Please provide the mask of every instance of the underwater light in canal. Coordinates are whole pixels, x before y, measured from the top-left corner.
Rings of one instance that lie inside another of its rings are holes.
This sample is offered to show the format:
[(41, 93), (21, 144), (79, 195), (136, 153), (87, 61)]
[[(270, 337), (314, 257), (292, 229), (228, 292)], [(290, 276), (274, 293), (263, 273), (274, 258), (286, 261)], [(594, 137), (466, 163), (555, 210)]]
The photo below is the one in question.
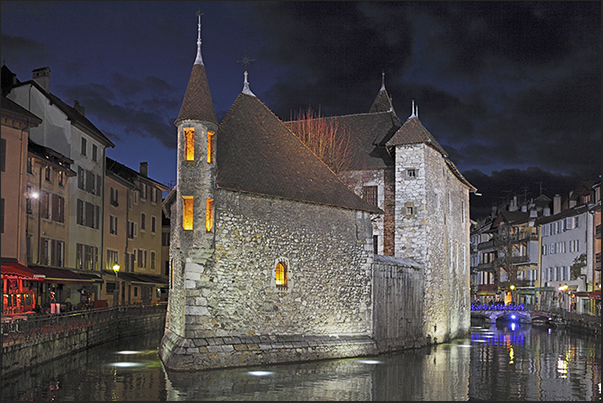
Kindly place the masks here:
[(380, 364), (383, 362), (376, 360), (358, 360), (358, 362), (366, 364), (372, 364), (372, 365), (376, 364)]
[(123, 368), (129, 368), (143, 366), (143, 364), (134, 362), (116, 362), (114, 363), (110, 363), (109, 365), (111, 366)]
[(124, 350), (122, 351), (115, 352), (117, 353), (115, 354), (129, 355), (136, 354), (140, 353), (140, 351)]
[(255, 376), (265, 376), (274, 374), (274, 372), (266, 371), (249, 371), (248, 374)]

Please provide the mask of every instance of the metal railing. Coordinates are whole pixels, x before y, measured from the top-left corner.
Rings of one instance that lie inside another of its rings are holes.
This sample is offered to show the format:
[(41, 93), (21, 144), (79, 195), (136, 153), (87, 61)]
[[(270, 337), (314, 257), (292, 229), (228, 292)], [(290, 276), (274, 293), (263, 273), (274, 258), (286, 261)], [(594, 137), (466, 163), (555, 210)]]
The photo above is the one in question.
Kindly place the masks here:
[(55, 314), (35, 314), (16, 316), (9, 319), (5, 317), (1, 324), (1, 334), (3, 346), (11, 344), (20, 343), (70, 331), (78, 329), (83, 329), (95, 325), (110, 322), (136, 315), (137, 316), (166, 310), (167, 303), (152, 305), (134, 305), (95, 309)]

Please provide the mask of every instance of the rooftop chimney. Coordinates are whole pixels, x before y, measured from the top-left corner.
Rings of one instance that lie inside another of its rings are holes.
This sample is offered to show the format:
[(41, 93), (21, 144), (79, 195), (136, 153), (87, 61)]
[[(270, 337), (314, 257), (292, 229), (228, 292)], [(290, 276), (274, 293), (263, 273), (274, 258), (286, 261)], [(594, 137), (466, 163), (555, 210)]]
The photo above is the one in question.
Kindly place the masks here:
[(77, 99), (75, 99), (74, 102), (74, 109), (75, 109), (83, 116), (85, 116), (85, 107), (81, 105)]
[(43, 68), (34, 69), (32, 72), (32, 78), (48, 92), (49, 92), (49, 80), (50, 68), (48, 67), (41, 67)]
[(553, 215), (554, 215), (558, 214), (561, 210), (561, 197), (559, 194), (555, 194), (554, 198), (553, 199)]
[(140, 162), (140, 168), (139, 170), (141, 175), (142, 175), (145, 177), (147, 177), (148, 173), (148, 162)]

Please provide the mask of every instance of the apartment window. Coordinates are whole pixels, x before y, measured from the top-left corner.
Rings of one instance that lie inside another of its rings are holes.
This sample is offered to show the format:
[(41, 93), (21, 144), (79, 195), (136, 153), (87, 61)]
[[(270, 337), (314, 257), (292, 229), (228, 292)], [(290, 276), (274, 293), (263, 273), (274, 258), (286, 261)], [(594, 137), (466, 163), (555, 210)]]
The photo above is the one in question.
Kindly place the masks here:
[(275, 284), (278, 289), (286, 289), (288, 285), (288, 261), (282, 259), (277, 262), (275, 270)]
[(107, 252), (106, 267), (109, 270), (113, 270), (113, 266), (116, 264), (119, 264), (118, 254), (119, 255), (118, 251), (110, 250), (108, 248)]
[(151, 221), (151, 232), (154, 233), (156, 232), (156, 217), (154, 216), (152, 216)]
[(414, 207), (412, 206), (407, 206), (406, 209), (406, 214), (412, 216), (410, 215), (414, 215)]
[(146, 250), (140, 249), (138, 251), (138, 257), (137, 259), (139, 268), (146, 268), (147, 252)]
[(45, 172), (44, 177), (45, 177), (45, 181), (51, 183), (51, 178), (52, 168), (50, 166), (46, 166), (45, 168)]
[(141, 184), (141, 196), (140, 196), (142, 200), (146, 200), (147, 198), (148, 185), (146, 184)]
[(6, 164), (6, 139), (0, 139), (0, 170), (1, 172), (5, 172)]
[(162, 246), (167, 247), (170, 245), (170, 233), (168, 232), (163, 232), (162, 235)]
[(46, 219), (50, 219), (50, 196), (48, 192), (41, 192), (40, 199), (41, 216)]
[(52, 240), (51, 246), (52, 250), (52, 258), (51, 262), (53, 266), (58, 267), (64, 267), (65, 244), (64, 241), (56, 240)]
[(363, 192), (362, 196), (363, 200), (370, 204), (374, 206), (377, 206), (377, 202), (378, 188), (377, 186), (363, 186)]
[(33, 159), (32, 157), (28, 157), (27, 160), (27, 173), (29, 174), (33, 174)]
[(158, 189), (154, 188), (151, 188), (151, 201), (152, 203), (156, 203), (157, 201), (157, 197)]
[(378, 235), (373, 235), (373, 252), (374, 254), (378, 254)]
[(50, 239), (46, 238), (42, 238), (41, 240), (40, 255), (40, 264), (45, 265), (50, 265), (51, 252), (50, 251)]
[(118, 200), (118, 190), (112, 187), (110, 189), (110, 204), (116, 207), (119, 205)]
[(117, 221), (119, 219), (115, 216), (110, 215), (110, 234), (115, 235), (117, 235)]
[(133, 198), (134, 204), (138, 204), (139, 198), (139, 191), (137, 190), (132, 193), (134, 193), (134, 197)]
[(215, 200), (207, 198), (209, 199), (206, 199), (206, 231), (211, 231), (213, 227), (213, 201)]
[(77, 199), (77, 224), (83, 225), (91, 228), (98, 229), (99, 227), (99, 221), (100, 211), (98, 206), (80, 199)]
[(65, 221), (65, 198), (61, 196), (56, 194), (52, 194), (52, 219), (57, 222), (64, 223)]
[(98, 149), (97, 145), (93, 144), (92, 147), (92, 160), (96, 162), (97, 161), (97, 157)]
[(59, 171), (58, 174), (58, 185), (62, 188), (64, 188), (65, 182), (65, 178), (66, 176), (64, 171)]
[(207, 135), (207, 162), (212, 164), (213, 160), (213, 148), (214, 136), (215, 132), (208, 130)]
[(183, 215), (182, 213), (183, 220), (182, 225), (184, 230), (193, 230), (193, 202), (194, 200), (192, 196), (183, 196)]
[(185, 160), (190, 161), (194, 160), (194, 136), (195, 132), (194, 128), (186, 128), (184, 129), (185, 141)]
[(152, 270), (156, 269), (155, 268), (156, 255), (154, 251), (151, 251), (150, 256), (150, 269)]
[(81, 154), (84, 156), (86, 156), (87, 150), (87, 141), (86, 139), (82, 137), (81, 140)]
[(137, 225), (135, 222), (129, 221), (128, 224), (128, 238), (133, 239), (136, 235), (137, 237), (137, 229), (138, 231)]
[(145, 231), (146, 229), (146, 215), (145, 213), (141, 213), (140, 222), (140, 229), (141, 231)]

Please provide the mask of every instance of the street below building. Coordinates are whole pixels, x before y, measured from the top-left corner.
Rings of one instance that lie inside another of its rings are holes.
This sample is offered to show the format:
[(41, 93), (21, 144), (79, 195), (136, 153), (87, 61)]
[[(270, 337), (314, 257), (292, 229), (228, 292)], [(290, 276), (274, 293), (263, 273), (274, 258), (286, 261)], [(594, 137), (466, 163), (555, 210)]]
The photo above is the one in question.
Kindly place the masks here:
[(601, 401), (601, 337), (565, 328), (517, 323), (471, 327), (471, 335), (444, 344), (376, 356), (286, 364), (189, 372), (168, 372), (159, 360), (157, 350), (163, 332), (148, 333), (142, 337), (128, 337), (48, 362), (11, 377), (2, 377), (1, 385), (1, 401), (30, 400), (40, 401), (57, 400), (141, 400), (154, 401), (177, 400), (348, 400), (380, 401), (389, 400), (437, 400), (441, 401), (474, 400), (517, 400), (540, 401), (564, 400)]

